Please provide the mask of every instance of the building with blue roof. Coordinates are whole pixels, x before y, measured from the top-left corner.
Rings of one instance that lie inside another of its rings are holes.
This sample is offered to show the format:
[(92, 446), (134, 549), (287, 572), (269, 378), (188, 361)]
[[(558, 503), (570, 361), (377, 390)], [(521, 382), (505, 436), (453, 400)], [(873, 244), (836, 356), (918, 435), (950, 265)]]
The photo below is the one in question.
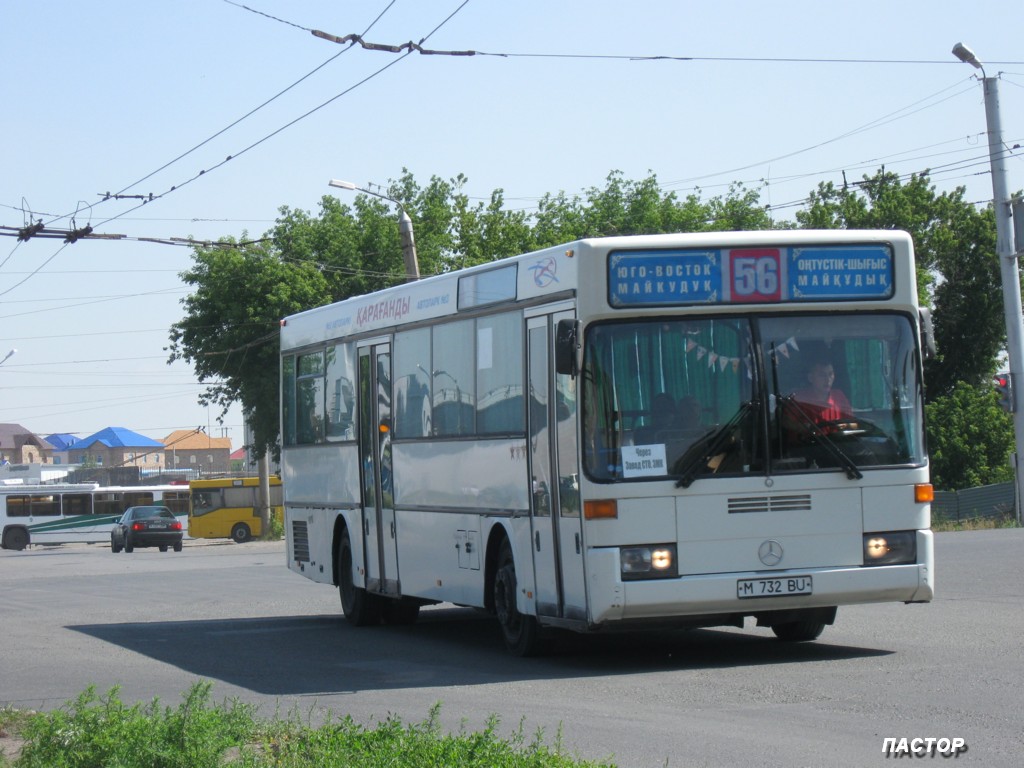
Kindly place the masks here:
[(52, 459), (54, 464), (69, 464), (69, 449), (78, 439), (76, 436), (68, 433), (57, 433), (48, 435), (44, 438), (53, 448)]
[(154, 471), (164, 469), (164, 443), (121, 427), (108, 427), (91, 435), (75, 441), (69, 448), (69, 462), (75, 464), (93, 465), (99, 467), (138, 467), (143, 470)]

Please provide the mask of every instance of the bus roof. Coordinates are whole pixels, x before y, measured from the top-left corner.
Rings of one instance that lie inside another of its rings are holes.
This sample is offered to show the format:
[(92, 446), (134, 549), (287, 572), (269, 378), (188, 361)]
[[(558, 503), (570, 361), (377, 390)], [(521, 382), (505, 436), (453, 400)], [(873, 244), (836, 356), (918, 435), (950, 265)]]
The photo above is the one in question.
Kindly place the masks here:
[[(260, 478), (256, 477), (224, 477), (222, 478), (216, 478), (191, 480), (188, 486), (192, 489), (204, 489), (238, 487), (253, 487), (259, 485)], [(269, 484), (274, 486), (282, 484), (279, 476), (270, 476), (269, 480)]]
[[(400, 285), (297, 313), (281, 320), (281, 350), (293, 349), (351, 335), (366, 334), (404, 324), (430, 320), (478, 308), (574, 292), (578, 288), (581, 262), (601, 257), (613, 251), (679, 248), (737, 248), (824, 245), (856, 242), (862, 244), (898, 244), (903, 250), (912, 248), (909, 234), (896, 230), (771, 230), (767, 231), (715, 232), (623, 236), (582, 239), (521, 255), (502, 259)], [(599, 268), (588, 263), (587, 273)]]

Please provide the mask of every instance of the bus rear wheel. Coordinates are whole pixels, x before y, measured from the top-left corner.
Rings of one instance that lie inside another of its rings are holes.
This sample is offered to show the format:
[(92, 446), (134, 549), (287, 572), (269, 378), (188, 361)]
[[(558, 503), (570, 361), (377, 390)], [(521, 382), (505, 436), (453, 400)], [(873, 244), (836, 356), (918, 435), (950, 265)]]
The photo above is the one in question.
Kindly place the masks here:
[(231, 537), (235, 542), (240, 544), (248, 542), (251, 537), (251, 532), (249, 527), (243, 523), (238, 523), (231, 529)]
[(28, 534), (23, 528), (12, 528), (5, 532), (3, 539), (3, 547), (10, 550), (23, 550), (27, 547), (29, 539)]
[(380, 624), (382, 617), (382, 608), (380, 598), (355, 585), (353, 578), (353, 563), (351, 543), (347, 530), (342, 535), (338, 548), (338, 579), (339, 593), (343, 612), (348, 622), (355, 626), (366, 626)]
[(540, 630), (535, 616), (522, 615), (517, 608), (517, 581), (512, 550), (508, 540), (504, 540), (500, 548), (494, 580), (494, 606), (501, 629), (504, 642), (508, 650), (518, 656), (532, 656), (540, 650)]

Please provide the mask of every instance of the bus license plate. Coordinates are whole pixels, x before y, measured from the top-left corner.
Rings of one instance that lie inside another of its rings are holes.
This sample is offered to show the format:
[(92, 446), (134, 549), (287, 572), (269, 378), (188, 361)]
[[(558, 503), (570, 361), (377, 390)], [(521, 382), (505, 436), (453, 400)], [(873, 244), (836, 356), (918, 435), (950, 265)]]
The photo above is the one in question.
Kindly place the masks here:
[(798, 595), (812, 595), (812, 576), (805, 576), (772, 577), (768, 578), (742, 579), (737, 581), (737, 598), (747, 598)]

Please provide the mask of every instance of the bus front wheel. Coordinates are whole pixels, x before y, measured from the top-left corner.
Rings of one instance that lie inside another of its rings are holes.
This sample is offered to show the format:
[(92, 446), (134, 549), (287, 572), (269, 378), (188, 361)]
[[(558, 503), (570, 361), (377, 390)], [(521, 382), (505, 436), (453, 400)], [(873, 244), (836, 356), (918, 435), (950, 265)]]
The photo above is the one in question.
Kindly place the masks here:
[(522, 614), (517, 609), (517, 581), (511, 544), (505, 539), (500, 548), (494, 580), (494, 605), (506, 647), (509, 651), (518, 656), (528, 656), (536, 654), (540, 646), (540, 632), (536, 617)]
[(351, 543), (347, 530), (342, 534), (338, 550), (338, 584), (342, 609), (347, 621), (355, 626), (377, 625), (381, 622), (382, 614), (380, 598), (355, 585), (353, 578), (353, 563)]
[(235, 542), (241, 544), (249, 541), (251, 537), (251, 532), (249, 527), (243, 523), (238, 523), (232, 528), (231, 537)]
[(812, 641), (818, 638), (824, 630), (825, 624), (811, 620), (806, 620), (774, 624), (770, 627), (779, 640), (787, 642), (803, 642)]

